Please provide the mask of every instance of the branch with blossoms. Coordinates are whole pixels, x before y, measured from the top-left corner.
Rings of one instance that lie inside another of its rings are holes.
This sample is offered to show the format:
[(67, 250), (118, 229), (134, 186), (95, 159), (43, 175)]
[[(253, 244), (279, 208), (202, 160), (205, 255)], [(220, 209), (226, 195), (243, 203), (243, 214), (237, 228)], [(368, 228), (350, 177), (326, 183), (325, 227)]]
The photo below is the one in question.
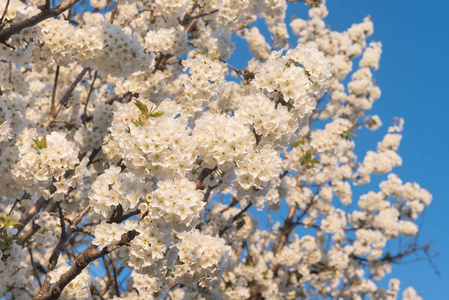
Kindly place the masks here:
[[(324, 1), (245, 1), (237, 2), (192, 1), (112, 2), (92, 0), (88, 10), (73, 9), (65, 19), (61, 13), (73, 7), (78, 1), (66, 1), (51, 9), (49, 0), (23, 3), (17, 0), (7, 0), (1, 14), (0, 49), (0, 173), (0, 251), (0, 297), (20, 298), (27, 290), (29, 298), (40, 299), (95, 299), (122, 298), (169, 299), (198, 298), (249, 299), (395, 297), (399, 294), (398, 280), (392, 279), (387, 288), (377, 283), (391, 271), (393, 264), (404, 262), (412, 254), (426, 254), (432, 265), (431, 245), (417, 243), (419, 227), (415, 224), (431, 201), (430, 193), (415, 183), (405, 183), (392, 171), (403, 162), (397, 152), (402, 136), (403, 122), (397, 118), (374, 150), (361, 155), (354, 150), (362, 128), (375, 131), (383, 124), (379, 116), (366, 115), (382, 93), (372, 77), (379, 66), (382, 44), (370, 40), (374, 27), (370, 17), (342, 32), (331, 31), (324, 20), (328, 13)], [(246, 65), (230, 63), (238, 38), (245, 40), (253, 57)], [(294, 18), (289, 25), (285, 23), (286, 10), (301, 2), (307, 5), (293, 8), (309, 10), (309, 19)], [(357, 186), (369, 184), (373, 176), (383, 176), (380, 184), (358, 198), (354, 197)], [(405, 238), (413, 243), (392, 256), (386, 249), (393, 243), (403, 244)], [(411, 286), (404, 291), (405, 299), (414, 299), (416, 292)], [(258, 30), (264, 20), (266, 30)], [(94, 265), (105, 271), (99, 275)], [(297, 44), (288, 36), (296, 35)]]

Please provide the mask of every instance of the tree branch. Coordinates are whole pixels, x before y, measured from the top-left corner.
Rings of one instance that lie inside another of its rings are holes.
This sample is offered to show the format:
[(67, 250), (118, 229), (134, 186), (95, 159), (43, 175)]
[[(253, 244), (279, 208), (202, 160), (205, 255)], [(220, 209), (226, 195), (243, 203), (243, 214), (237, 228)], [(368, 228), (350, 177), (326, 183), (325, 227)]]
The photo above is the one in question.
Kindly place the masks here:
[(49, 264), (47, 269), (47, 273), (43, 285), (41, 289), (34, 299), (39, 299), (45, 294), (49, 292), (51, 287), (51, 282), (50, 284), (51, 276), (48, 274), (55, 269), (59, 258), (60, 253), (62, 252), (66, 244), (68, 239), (69, 239), (73, 232), (75, 232), (77, 226), (88, 212), (90, 210), (90, 206), (88, 206), (73, 219), (71, 226), (70, 224), (69, 230), (66, 231), (64, 227), (65, 227), (64, 217), (59, 202), (55, 205), (57, 205), (59, 209), (60, 215), (61, 228), (63, 228), (61, 234), (59, 241), (52, 253), (49, 260)]
[(91, 244), (91, 245), (78, 255), (74, 262), (72, 267), (60, 277), (54, 286), (49, 291), (44, 293), (40, 293), (33, 298), (33, 300), (43, 300), (58, 299), (60, 296), (64, 288), (75, 278), (81, 273), (83, 269), (87, 267), (89, 263), (110, 253), (119, 247), (127, 245), (138, 235), (138, 231), (132, 230), (122, 235), (121, 240), (117, 245), (117, 247), (108, 250), (108, 247), (104, 247), (103, 249), (96, 249), (96, 246)]
[(205, 187), (203, 183), (203, 180), (208, 176), (214, 171), (218, 168), (216, 167), (212, 169), (210, 169), (206, 168), (202, 170), (202, 171), (198, 177), (195, 181), (196, 187), (196, 189), (203, 190), (205, 189)]
[(13, 25), (1, 31), (0, 32), (0, 43), (5, 43), (12, 35), (20, 33), (20, 31), (26, 28), (31, 27), (43, 21), (52, 17), (55, 17), (74, 6), (74, 5), (81, 0), (68, 0), (51, 9), (44, 10), (37, 14), (19, 23)]
[(114, 20), (116, 13), (118, 5), (118, 1), (115, 1), (111, 14), (110, 19), (110, 23), (112, 24)]

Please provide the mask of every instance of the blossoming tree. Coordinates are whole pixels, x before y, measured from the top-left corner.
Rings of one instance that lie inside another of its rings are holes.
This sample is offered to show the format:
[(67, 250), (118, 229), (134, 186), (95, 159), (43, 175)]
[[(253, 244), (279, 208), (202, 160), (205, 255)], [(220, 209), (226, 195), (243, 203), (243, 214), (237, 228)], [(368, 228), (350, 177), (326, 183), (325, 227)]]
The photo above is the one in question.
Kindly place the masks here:
[[(426, 252), (430, 246), (417, 244), (417, 217), (431, 201), (431, 194), (415, 183), (404, 183), (391, 170), (402, 163), (397, 151), (404, 122), (397, 118), (375, 150), (358, 159), (354, 153), (356, 131), (364, 127), (374, 131), (383, 125), (379, 117), (366, 114), (381, 93), (371, 74), (380, 67), (381, 43), (368, 40), (374, 28), (369, 17), (343, 32), (332, 31), (323, 20), (328, 14), (324, 1), (248, 0), (153, 0), (149, 1), (65, 0), (58, 4), (48, 0), (0, 0), (0, 297), (11, 299), (287, 299), (327, 297), (337, 299), (396, 299), (400, 292), (397, 278), (385, 286), (377, 283), (391, 271), (392, 265), (413, 253)], [(233, 37), (246, 40), (253, 57), (242, 70), (227, 62), (235, 50)], [(289, 31), (285, 20), (287, 8), (296, 2), (307, 2), (296, 9), (309, 9), (309, 19), (292, 19), (290, 32), (299, 37), (295, 46), (288, 43)], [(358, 197), (352, 195), (355, 186), (369, 184), (372, 174), (385, 176), (379, 187)], [(254, 23), (262, 18), (272, 39), (269, 45)], [(403, 291), (403, 299), (421, 299), (411, 286)], [(260, 218), (270, 220), (270, 227), (257, 224)]]

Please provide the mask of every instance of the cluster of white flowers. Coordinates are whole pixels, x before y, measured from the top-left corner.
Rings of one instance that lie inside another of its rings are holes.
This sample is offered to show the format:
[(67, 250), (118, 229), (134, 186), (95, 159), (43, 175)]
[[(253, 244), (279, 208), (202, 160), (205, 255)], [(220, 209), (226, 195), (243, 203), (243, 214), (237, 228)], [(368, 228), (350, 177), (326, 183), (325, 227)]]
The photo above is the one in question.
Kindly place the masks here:
[(132, 173), (121, 173), (121, 168), (119, 167), (112, 166), (98, 177), (92, 185), (92, 188), (89, 197), (94, 211), (104, 217), (111, 217), (115, 209), (120, 205), (125, 212), (131, 209), (137, 208), (139, 204), (139, 200), (149, 188), (137, 176)]
[(387, 240), (380, 231), (376, 230), (362, 229), (358, 229), (356, 233), (357, 240), (353, 243), (354, 249), (354, 254), (359, 256), (363, 255), (367, 255), (367, 260), (374, 260), (382, 255), (383, 251), (382, 250), (386, 244)]
[(235, 50), (235, 46), (230, 33), (224, 30), (213, 31), (210, 27), (206, 27), (204, 23), (200, 30), (201, 33), (197, 39), (195, 39), (195, 45), (201, 52), (210, 57), (215, 57), (219, 58), (223, 61), (229, 59)]
[(258, 10), (258, 6), (261, 1), (259, 0), (256, 1), (252, 0), (223, 0), (213, 1), (203, 0), (199, 0), (198, 4), (204, 7), (204, 11), (208, 13), (216, 11), (216, 16), (212, 17), (207, 17), (204, 19), (213, 23), (211, 24), (214, 28), (231, 29), (239, 24), (244, 21), (247, 16), (250, 15)]
[(0, 142), (7, 142), (22, 131), (29, 123), (25, 117), (26, 103), (24, 98), (20, 94), (12, 93), (0, 95)]
[(135, 36), (130, 36), (119, 26), (106, 22), (98, 27), (90, 27), (86, 26), (82, 28), (77, 33), (79, 49), (78, 54), (80, 63), (93, 68), (102, 73), (109, 74), (113, 76), (122, 77), (127, 76), (137, 71), (149, 69), (152, 62), (152, 58), (149, 54), (144, 52), (144, 48), (140, 43)]
[(245, 124), (250, 124), (252, 128), (254, 128), (256, 134), (261, 136), (259, 143), (259, 145), (265, 145), (263, 144), (285, 146), (293, 140), (296, 136), (298, 124), (293, 115), (289, 113), (287, 107), (279, 105), (276, 109), (276, 103), (261, 93), (257, 93), (243, 97), (238, 110), (235, 111), (235, 116), (241, 118)]
[(224, 171), (230, 170), (234, 168), (234, 162), (243, 158), (253, 149), (256, 143), (256, 139), (249, 127), (245, 125), (243, 121), (238, 117), (230, 117), (220, 114), (206, 114), (195, 121), (195, 126), (193, 136), (197, 143), (199, 152), (199, 156), (202, 160), (201, 167), (213, 169), (215, 166)]
[(379, 98), (381, 93), (379, 87), (374, 84), (372, 78), (372, 74), (369, 68), (362, 68), (357, 71), (353, 73), (351, 77), (352, 81), (348, 83), (348, 90), (350, 94), (347, 101), (356, 107), (366, 110), (371, 109), (373, 102)]
[(187, 34), (182, 26), (178, 25), (180, 26), (168, 28), (162, 28), (156, 31), (149, 31), (145, 38), (145, 47), (149, 52), (153, 51), (157, 51), (166, 54), (171, 54), (176, 56), (186, 52), (190, 48), (187, 44), (188, 40)]
[(368, 67), (372, 68), (376, 71), (379, 67), (379, 64), (380, 56), (382, 52), (382, 48), (381, 50), (382, 44), (379, 42), (371, 42), (368, 48), (366, 48), (364, 52), (359, 64), (360, 67)]
[(22, 261), (26, 259), (26, 255), (24, 251), (20, 246), (16, 244), (12, 244), (12, 245), (5, 249), (4, 239), (14, 237), (15, 234), (17, 234), (17, 230), (10, 227), (7, 227), (2, 235), (2, 246), (3, 250), (0, 250), (0, 279), (5, 280), (9, 277), (13, 277), (20, 267)]
[(40, 55), (43, 57), (52, 57), (57, 64), (65, 65), (73, 61), (75, 56), (76, 50), (74, 41), (76, 29), (67, 20), (53, 19), (54, 18), (43, 21), (40, 25), (42, 35), (39, 40), (43, 44)]
[[(0, 57), (6, 61), (22, 65), (33, 60), (33, 51), (38, 48), (38, 40), (37, 38), (40, 34), (40, 30), (36, 27), (28, 27), (19, 32), (19, 34), (14, 35), (6, 41), (8, 43), (2, 43), (0, 46)], [(9, 2), (3, 1), (0, 3), (4, 8), (8, 2), (8, 9), (4, 10), (5, 15), (2, 20), (3, 24), (20, 22), (25, 20), (31, 16), (38, 14), (39, 10), (35, 5), (27, 5), (18, 0), (10, 0)]]
[[(26, 270), (23, 266), (25, 261), (27, 257), (26, 253), (22, 247), (14, 243), (8, 248), (0, 251), (0, 295), (6, 295), (9, 289), (20, 289), (25, 287), (30, 284), (31, 279), (27, 280), (25, 277)], [(19, 298), (21, 294), (18, 290), (12, 294), (16, 297)]]
[[(118, 1), (114, 10), (110, 1), (92, 0), (86, 9), (71, 8), (71, 12), (51, 18), (43, 0), (30, 0), (26, 5), (17, 0), (9, 0), (0, 35), (11, 29), (15, 32), (0, 45), (0, 267), (0, 298), (29, 299), (22, 291), (66, 299), (92, 299), (99, 295), (115, 299), (286, 299), (307, 298), (360, 299), (396, 299), (400, 293), (398, 280), (393, 279), (385, 289), (376, 283), (392, 271), (392, 262), (421, 249), (416, 246), (385, 252), (395, 241), (417, 236), (419, 229), (415, 223), (433, 197), (416, 183), (405, 183), (390, 171), (402, 162), (397, 152), (402, 138), (403, 121), (398, 119), (374, 150), (358, 159), (355, 151), (356, 131), (363, 127), (376, 131), (382, 124), (380, 117), (365, 114), (382, 94), (372, 75), (378, 69), (383, 44), (366, 39), (373, 34), (373, 24), (368, 17), (343, 32), (333, 32), (323, 19), (329, 14), (324, 1), (305, 1), (310, 7), (308, 20), (295, 18), (290, 24), (299, 44), (291, 47), (285, 20), (288, 0), (190, 0)], [(253, 57), (245, 67), (230, 65), (237, 38), (246, 40)], [(89, 279), (98, 273), (79, 264), (108, 254), (99, 269), (105, 268), (108, 278)], [(373, 174), (381, 175), (379, 190), (360, 193), (357, 186), (369, 183)], [(44, 20), (15, 33), (17, 24), (36, 15), (45, 15)], [(412, 287), (403, 293), (404, 299), (421, 299)], [(264, 18), (273, 45), (259, 26), (258, 18)], [(57, 254), (59, 263), (46, 274), (42, 271)], [(113, 281), (112, 274), (120, 279), (130, 273), (126, 287)], [(79, 275), (68, 283), (65, 275), (70, 267)], [(58, 281), (62, 282), (62, 294), (50, 286)], [(54, 244), (64, 249), (56, 254)]]
[(118, 224), (114, 223), (109, 224), (102, 220), (100, 224), (95, 227), (95, 238), (92, 242), (92, 244), (97, 245), (101, 249), (108, 246), (112, 246), (120, 242), (122, 235), (128, 231), (126, 227), (122, 224)]
[(53, 245), (55, 241), (57, 241), (60, 236), (61, 232), (60, 221), (57, 217), (51, 215), (46, 211), (40, 213), (38, 219), (34, 222), (41, 227), (41, 231), (34, 235), (35, 243), (43, 247)]
[[(233, 223), (232, 220), (239, 212), (240, 210), (236, 208), (228, 208), (224, 205), (219, 203), (214, 202), (211, 207), (208, 211), (206, 216), (211, 221), (202, 227), (202, 232), (212, 235), (218, 234), (223, 228), (227, 228), (226, 233), (228, 235), (232, 235), (232, 240), (235, 245), (237, 245), (250, 237), (254, 233), (257, 228), (258, 222), (254, 217), (248, 214), (242, 215), (241, 220), (238, 224)], [(214, 224), (212, 226), (209, 224)]]
[(359, 182), (370, 182), (370, 173), (380, 174), (384, 174), (390, 172), (393, 168), (402, 165), (402, 159), (396, 152), (399, 146), (402, 135), (398, 133), (390, 133), (385, 136), (383, 140), (379, 143), (377, 148), (378, 152), (370, 151), (367, 152), (361, 165), (358, 169), (361, 178), (360, 178)]
[(15, 137), (21, 135), (21, 133), (30, 122), (27, 122), (25, 110), (26, 106), (25, 100), (20, 94), (12, 93), (0, 95), (0, 174), (1, 172), (0, 188), (3, 192), (2, 197), (6, 199), (14, 199), (20, 196), (24, 190), (16, 180), (13, 174), (13, 167), (19, 159), (19, 154), (16, 145)]
[(287, 31), (287, 27), (284, 21), (286, 14), (285, 12), (287, 7), (287, 2), (282, 0), (268, 0), (263, 2), (263, 8), (264, 10), (261, 15), (265, 17), (265, 21), (269, 31), (274, 35), (276, 39), (280, 40), (282, 46), (284, 43), (284, 39), (288, 38), (289, 36)]
[(146, 214), (144, 221), (150, 223), (150, 222), (161, 226), (171, 225), (178, 231), (182, 231), (195, 226), (206, 203), (203, 200), (203, 194), (199, 191), (195, 190), (195, 183), (183, 178), (180, 180), (173, 180), (159, 181), (155, 190), (146, 196), (146, 202), (140, 204), (139, 208), (142, 213)]
[(165, 16), (175, 19), (178, 18), (182, 19), (184, 15), (189, 9), (193, 4), (192, 1), (188, 0), (177, 0), (169, 1), (159, 0), (155, 0), (154, 3), (155, 4), (155, 8)]
[(243, 107), (245, 102), (242, 103), (239, 99), (243, 97), (243, 91), (241, 87), (238, 83), (232, 81), (223, 83), (219, 94), (216, 100), (210, 103), (209, 107), (216, 111), (221, 111), (227, 113), (229, 113), (237, 109), (241, 104)]
[(179, 100), (183, 108), (183, 114), (187, 117), (193, 117), (197, 113), (202, 112), (207, 104), (217, 96), (219, 91), (219, 87), (224, 80), (228, 72), (226, 67), (219, 60), (215, 60), (200, 54), (192, 58), (189, 58), (183, 61), (184, 70), (189, 70), (190, 76), (183, 81), (183, 93)]
[[(130, 267), (136, 270), (151, 274), (158, 274), (167, 271), (167, 266), (172, 264), (176, 257), (172, 255), (167, 255), (168, 249), (172, 244), (170, 236), (171, 232), (166, 229), (164, 230), (150, 224), (143, 229), (138, 228), (139, 234), (133, 241), (125, 259)], [(172, 253), (176, 253), (173, 250)]]
[(330, 213), (326, 218), (327, 219), (322, 220), (320, 227), (324, 232), (336, 234), (342, 232), (347, 222), (345, 214), (341, 209), (336, 209)]
[(246, 31), (244, 36), (248, 43), (249, 48), (251, 52), (254, 56), (254, 58), (262, 61), (266, 61), (269, 57), (271, 49), (270, 45), (267, 43), (264, 37), (259, 31), (258, 27), (254, 27), (249, 30)]
[(349, 132), (352, 126), (350, 120), (340, 118), (335, 120), (330, 123), (326, 124), (325, 130), (320, 130), (318, 129), (311, 132), (311, 141), (310, 145), (319, 153), (331, 151), (341, 142), (346, 141), (342, 135), (345, 132)]
[[(163, 113), (163, 117), (151, 117), (147, 119), (147, 124), (134, 124), (139, 117), (140, 112), (134, 103), (129, 103), (125, 108), (115, 112), (114, 119), (112, 123), (111, 132), (111, 140), (104, 148), (110, 156), (124, 158), (124, 162), (134, 173), (138, 174), (156, 176), (176, 176), (174, 175), (184, 176), (187, 172), (191, 170), (196, 159), (197, 154), (195, 150), (195, 144), (191, 143), (191, 129), (187, 127), (187, 122), (185, 118), (177, 117), (176, 112), (179, 111), (168, 98), (162, 102), (157, 111)], [(150, 102), (145, 102), (148, 108), (153, 106)]]
[(237, 177), (236, 179), (240, 187), (247, 191), (248, 189), (263, 190), (271, 181), (271, 180), (279, 174), (281, 159), (279, 156), (278, 152), (268, 145), (266, 145), (255, 150), (249, 151), (241, 161), (237, 161), (237, 167), (235, 171)]
[[(134, 271), (130, 274), (133, 282), (133, 286), (138, 290), (138, 295), (139, 296), (135, 295), (135, 299), (159, 299), (163, 295), (164, 295), (168, 292), (169, 288), (168, 284), (162, 282), (155, 277), (152, 277), (146, 274), (142, 274)], [(130, 295), (127, 295), (126, 299), (131, 299)]]
[(403, 295), (403, 300), (421, 300), (423, 299), (416, 291), (413, 287), (408, 287), (408, 288), (404, 290)]
[[(322, 256), (320, 249), (320, 245), (314, 237), (306, 235), (299, 239), (296, 235), (295, 239), (288, 247), (284, 247), (276, 256), (276, 262), (288, 266), (292, 266), (297, 265), (301, 262), (312, 265), (319, 262), (321, 260)], [(305, 271), (304, 276), (310, 276), (309, 270), (304, 270), (300, 270), (301, 273)]]
[(197, 230), (193, 230), (179, 235), (180, 240), (176, 245), (179, 250), (179, 261), (174, 265), (175, 269), (175, 280), (182, 283), (190, 283), (200, 281), (200, 285), (206, 285), (220, 277), (226, 269), (228, 262), (228, 252), (231, 250), (226, 245), (224, 240), (218, 237), (214, 237), (203, 234)]
[(377, 114), (373, 116), (369, 117), (365, 123), (366, 127), (370, 130), (374, 131), (381, 127), (382, 126), (382, 122)]
[[(67, 192), (69, 188), (74, 186), (81, 181), (88, 160), (79, 161), (78, 156), (78, 150), (73, 143), (67, 139), (64, 133), (54, 131), (50, 134), (42, 137), (34, 136), (34, 140), (30, 133), (25, 145), (20, 148), (20, 152), (18, 160), (14, 167), (13, 172), (16, 179), (24, 188), (30, 194), (38, 193), (48, 199), (51, 193), (50, 188), (52, 184), (58, 189), (51, 195), (56, 201), (60, 201)], [(66, 172), (70, 170), (75, 170), (75, 175), (66, 179)]]
[(289, 49), (285, 55), (280, 52), (275, 51), (271, 53), (267, 61), (253, 70), (256, 74), (255, 78), (251, 83), (256, 90), (266, 91), (270, 95), (274, 94), (273, 98), (282, 97), (284, 101), (292, 104), (292, 109), (298, 117), (301, 125), (305, 122), (312, 112), (316, 105), (314, 96), (319, 96), (323, 94), (326, 89), (330, 75), (330, 64), (320, 51), (300, 45), (294, 49)]
[[(44, 21), (37, 26), (23, 31), (24, 36), (21, 41), (13, 42), (17, 50), (12, 51), (6, 46), (2, 46), (0, 52), (4, 52), (1, 57), (11, 57), (11, 60), (22, 65), (26, 62), (30, 62), (41, 57), (46, 57), (48, 61), (43, 60), (40, 62), (48, 64), (53, 61), (61, 65), (67, 65), (72, 62), (77, 61), (87, 66), (95, 68), (101, 73), (110, 74), (116, 76), (126, 76), (138, 70), (142, 70), (151, 66), (151, 58), (149, 54), (144, 53), (144, 49), (136, 38), (130, 36), (119, 26), (105, 22), (98, 26), (91, 26), (87, 25), (81, 28), (76, 28), (65, 20), (52, 18)], [(36, 36), (36, 39), (29, 41), (29, 36)], [(14, 35), (14, 40), (18, 37)], [(40, 47), (37, 46), (39, 41)]]
[(114, 88), (115, 93), (120, 95), (130, 93), (139, 95), (139, 98), (150, 100), (155, 102), (165, 96), (173, 98), (174, 94), (179, 97), (181, 88), (174, 83), (173, 82), (176, 74), (181, 68), (178, 66), (167, 66), (166, 70), (148, 71), (140, 71), (134, 73), (124, 80), (118, 81)]
[(103, 9), (106, 8), (107, 4), (107, 1), (105, 0), (90, 0), (90, 5), (95, 8), (99, 9)]

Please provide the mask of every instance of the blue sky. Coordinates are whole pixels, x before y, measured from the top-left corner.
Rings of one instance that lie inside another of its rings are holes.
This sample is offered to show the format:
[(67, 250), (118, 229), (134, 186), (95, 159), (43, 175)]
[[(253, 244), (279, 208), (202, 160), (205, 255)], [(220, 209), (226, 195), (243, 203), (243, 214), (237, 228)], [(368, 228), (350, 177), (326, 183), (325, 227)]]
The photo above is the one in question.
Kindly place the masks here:
[[(433, 194), (433, 201), (426, 211), (422, 229), (419, 238), (421, 244), (433, 241), (432, 248), (440, 254), (433, 261), (441, 273), (441, 278), (436, 274), (434, 269), (428, 261), (423, 261), (393, 266), (392, 276), (401, 279), (402, 290), (411, 284), (426, 299), (449, 299), (449, 287), (445, 284), (449, 279), (449, 225), (446, 220), (449, 204), (446, 188), (449, 184), (449, 176), (445, 174), (449, 169), (449, 135), (447, 127), (449, 109), (448, 96), (444, 88), (449, 85), (449, 78), (446, 74), (449, 69), (449, 22), (445, 15), (449, 9), (449, 3), (445, 1), (420, 1), (416, 0), (400, 1), (327, 0), (329, 15), (325, 20), (332, 30), (343, 31), (355, 23), (361, 22), (365, 16), (370, 15), (374, 24), (374, 34), (370, 39), (383, 42), (383, 51), (379, 69), (374, 75), (377, 85), (382, 89), (382, 95), (368, 114), (378, 114), (385, 124), (377, 132), (361, 131), (356, 139), (356, 154), (362, 159), (367, 150), (374, 150), (388, 128), (393, 122), (393, 117), (401, 117), (405, 119), (405, 126), (399, 153), (403, 160), (403, 165), (393, 170), (404, 182), (416, 182)], [(230, 61), (238, 67), (243, 67), (250, 55), (240, 50), (243, 43), (237, 42), (237, 49)], [(288, 15), (307, 16), (307, 9), (303, 4), (290, 5)], [(378, 191), (377, 184), (381, 178), (373, 178), (371, 189)]]

